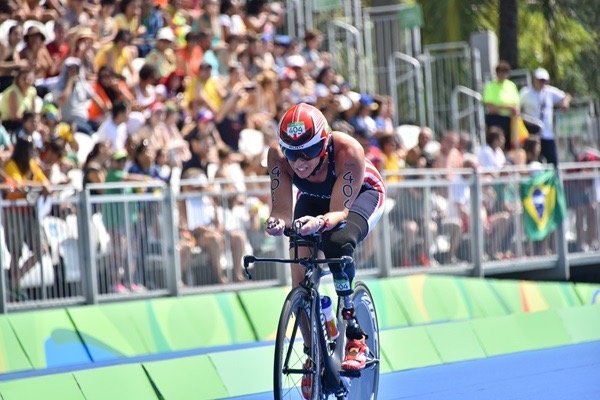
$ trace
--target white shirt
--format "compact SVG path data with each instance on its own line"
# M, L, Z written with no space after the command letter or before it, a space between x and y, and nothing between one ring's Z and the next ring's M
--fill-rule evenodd
M506 158L504 153L501 148L493 149L488 145L480 148L478 155L478 161L480 166L484 168L489 168L500 169L504 166L506 162Z
M541 134L541 139L554 139L553 124L553 110L554 106L562 101L566 96L565 92L553 86L546 85L541 91L537 91L532 87L526 87L522 89L520 94L521 104L521 113L540 119L543 123Z
M112 150L121 150L125 148L125 144L127 137L127 128L125 123L118 124L117 126L111 117L102 123L97 131L99 138L110 141L112 145Z

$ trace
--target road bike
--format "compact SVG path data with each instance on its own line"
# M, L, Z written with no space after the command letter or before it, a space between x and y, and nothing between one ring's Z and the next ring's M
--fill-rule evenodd
M352 297L356 318L360 326L368 337L366 341L369 349L366 366L360 371L345 371L340 368L346 343L345 330L346 324L341 315L340 297L337 302L337 324L339 336L335 339L330 338L327 332L325 318L321 311L321 296L318 290L321 277L331 273L325 266L329 264L339 264L343 266L353 262L352 257L344 256L340 258L318 258L322 237L320 233L304 237L298 234L299 225L284 232L289 238L294 257L289 259L279 258L260 258L250 255L244 257L244 266L249 278L248 268L250 264L258 262L271 262L293 264L299 264L305 268L305 275L303 281L287 295L280 315L275 343L274 366L274 400L306 399L315 400L327 400L332 396L337 400L363 400L376 399L379 384L380 354L379 329L375 307L370 291L364 282L356 282ZM304 246L312 249L310 257L298 258L298 248ZM309 377L311 384L304 396L301 385L303 378ZM300 333L305 331L306 338Z

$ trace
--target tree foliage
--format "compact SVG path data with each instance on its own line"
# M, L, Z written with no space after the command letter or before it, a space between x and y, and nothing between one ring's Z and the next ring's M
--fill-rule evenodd
M598 0L518 0L518 59L521 68L533 69L541 65L549 70L555 84L573 93L600 98L600 8ZM437 43L457 41L468 41L472 32L483 30L491 30L500 35L499 16L500 0L420 0L424 16L423 38L425 43Z

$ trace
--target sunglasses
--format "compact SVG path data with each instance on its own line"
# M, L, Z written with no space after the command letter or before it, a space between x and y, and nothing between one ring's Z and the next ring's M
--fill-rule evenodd
M323 144L321 140L313 145L307 148L296 150L287 149L282 147L282 151L285 157L290 161L295 161L300 158L304 160L310 160L316 158L321 152L323 148Z

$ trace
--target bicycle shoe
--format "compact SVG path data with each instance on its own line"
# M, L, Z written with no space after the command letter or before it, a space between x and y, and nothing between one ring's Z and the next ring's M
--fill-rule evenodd
M358 339L349 340L346 345L345 357L343 363L342 361L341 368L344 370L356 371L360 370L364 368L366 364L368 351L369 351L364 338L363 339L357 340Z
M301 390L302 394L305 399L310 400L312 396L312 382L313 378L311 373L306 373L302 375L301 384ZM306 370L312 369L313 364L311 359L308 357L303 366L303 369Z

